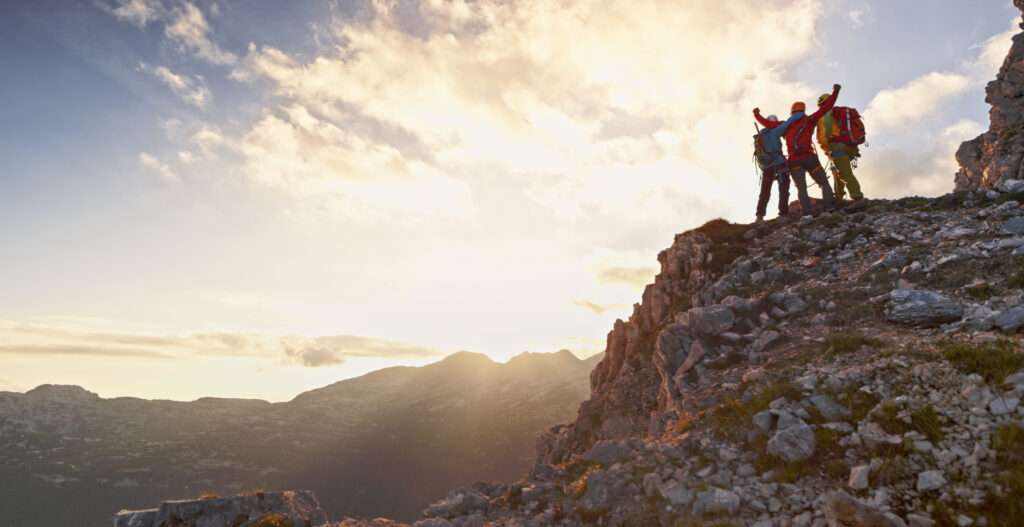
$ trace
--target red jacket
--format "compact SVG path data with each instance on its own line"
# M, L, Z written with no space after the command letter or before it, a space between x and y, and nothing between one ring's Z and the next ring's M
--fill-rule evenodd
M838 85L832 93L822 104L815 113L803 117L792 123L784 136L787 146L788 160L792 162L816 156L812 143L818 120L833 108L839 93ZM769 121L763 118L759 113L755 113L755 117L764 127L773 128L782 123L778 121Z

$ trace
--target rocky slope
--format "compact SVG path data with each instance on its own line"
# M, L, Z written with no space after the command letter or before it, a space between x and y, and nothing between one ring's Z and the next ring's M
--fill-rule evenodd
M111 512L123 507L143 507L170 497L189 497L209 492L226 495L250 489L309 488L316 491L329 515L388 515L412 520L426 504L443 496L449 488L481 479L509 481L525 475L533 461L533 438L547 427L571 418L588 393L587 376L597 359L580 360L567 351L549 354L523 354L502 365L480 354L460 353L423 368L390 368L305 393L286 403L274 404L256 400L203 399L189 403L128 398L104 399L75 386L42 386L24 394L0 393L0 526L108 524Z
M977 138L963 143L955 154L961 168L955 178L956 190L971 190L979 188L993 188L1010 179L1024 180L1024 106L1024 34L1018 34L1013 39L1013 45L998 73L997 78L986 86L986 102L990 104L990 129ZM1014 5L1024 11L1024 0L1013 0Z
M481 485L456 491L427 509L419 526L518 525L892 525L1024 525L1024 406L1024 351L1019 331L1024 325L1024 210L1009 194L980 192L867 203L859 208L792 224L742 226L716 221L677 237L674 246L660 255L662 270L629 321L617 323L610 335L606 357L592 373L593 398L583 404L576 422L554 428L539 440L539 459L530 478L511 485Z

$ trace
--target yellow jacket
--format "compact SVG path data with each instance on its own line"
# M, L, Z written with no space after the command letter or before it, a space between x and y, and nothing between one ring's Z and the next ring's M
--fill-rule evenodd
M816 126L817 130L817 140L823 151L828 155L831 154L830 139L838 134L838 124L834 122L831 110L819 119Z

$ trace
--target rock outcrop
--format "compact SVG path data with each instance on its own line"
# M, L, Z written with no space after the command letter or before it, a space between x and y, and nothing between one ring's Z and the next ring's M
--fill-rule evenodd
M320 527L327 523L327 519L315 496L310 491L286 491L269 493L257 492L225 498L213 496L190 500L166 501L157 508L139 511L122 511L115 516L114 527L283 527Z
M961 145L955 155L960 167L955 180L956 190L969 190L1000 187L1005 191L1024 191L1024 119L1024 33L1014 35L1011 49L995 79L986 86L986 102L990 104L990 129L980 136ZM1014 5L1024 11L1024 0L1014 0Z

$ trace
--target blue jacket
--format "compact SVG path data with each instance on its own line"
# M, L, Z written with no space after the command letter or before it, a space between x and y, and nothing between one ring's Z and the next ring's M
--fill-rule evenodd
M791 124L798 120L804 116L803 112L791 114L790 118L778 126L770 129L766 128L761 131L764 148L765 152L772 154L782 154L782 143L781 139Z

